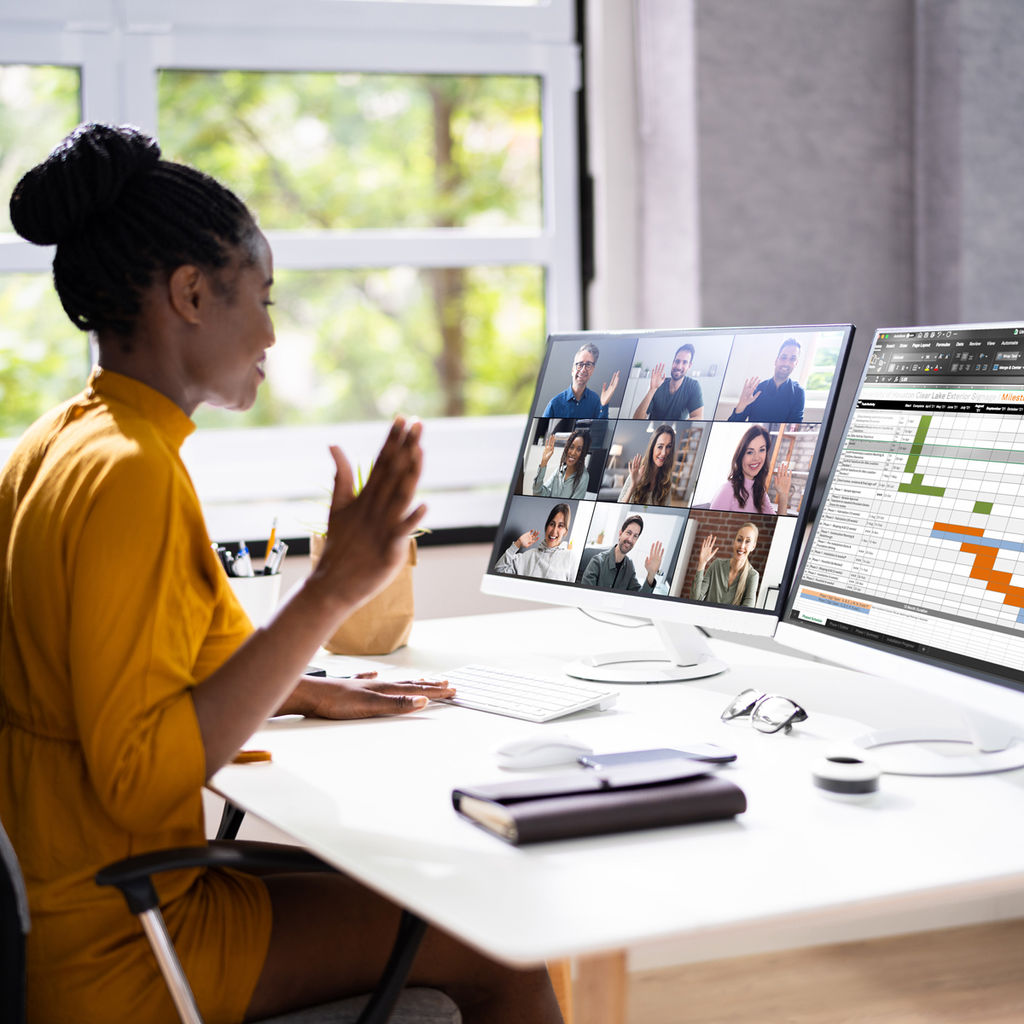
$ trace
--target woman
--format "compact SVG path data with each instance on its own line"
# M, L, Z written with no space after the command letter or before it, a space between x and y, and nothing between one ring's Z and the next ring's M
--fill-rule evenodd
M718 538L713 535L706 536L702 542L698 558L696 575L691 586L691 599L738 606L754 607L760 578L758 571L749 564L749 556L756 547L759 531L754 523L745 523L737 530L732 547L732 556L728 558L716 558L718 550Z
M15 230L34 244L57 244L52 275L63 307L76 327L93 332L100 358L85 390L30 427L0 474L0 813L27 876L33 928L28 941L28 1016L36 1022L124 1019L170 1024L177 1019L145 939L117 893L93 884L96 869L129 853L205 842L201 788L269 715L281 711L347 718L412 711L450 690L422 684L349 684L302 678L303 668L345 617L391 579L407 558L408 536L425 512L409 508L421 469L420 428L396 419L364 489L354 498L351 467L339 449L331 447L336 475L324 552L313 571L267 626L253 632L209 543L197 497L178 452L201 402L244 410L255 401L274 333L269 313L273 269L269 245L246 206L221 184L191 168L161 160L158 143L134 129L85 124L19 182L9 205ZM398 909L341 875L268 875L196 869L176 873L160 882L161 907L206 1021L213 1023L265 1017L371 988L391 945ZM559 1021L545 977L498 967L437 933L416 960L415 979L450 992L468 1020L511 1020L513 1011Z
M572 431L565 443L558 470L549 482L544 482L545 470L554 452L555 438L552 433L546 440L532 488L534 495L550 498L581 499L586 495L588 476L586 470L586 459L590 449L590 431L579 428Z
M571 526L571 509L567 503L559 503L552 507L545 523L543 544L533 547L540 538L540 533L534 529L525 532L514 540L495 565L495 571L502 574L535 577L569 582L572 571L572 556L567 543L562 543Z
M710 505L711 509L726 511L783 515L787 512L792 482L792 475L787 462L779 464L775 477L778 505L771 504L767 494L769 464L768 453L771 446L771 438L767 428L756 423L745 432L733 455L729 477Z
M657 427L644 455L635 454L629 464L629 475L620 493L618 501L634 504L651 505L668 505L670 497L670 486L674 460L676 433L671 425L664 423Z

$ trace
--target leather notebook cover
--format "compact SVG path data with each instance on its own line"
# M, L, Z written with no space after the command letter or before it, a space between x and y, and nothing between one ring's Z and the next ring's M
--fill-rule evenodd
M603 771L584 770L456 789L451 793L454 808L470 821L515 845L543 841L627 831L734 817L746 809L746 796L737 785L710 772L706 763L676 761L669 767L638 765Z

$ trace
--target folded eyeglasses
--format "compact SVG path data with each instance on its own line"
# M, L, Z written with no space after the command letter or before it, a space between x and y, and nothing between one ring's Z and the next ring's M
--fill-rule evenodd
M806 711L791 699L783 696L768 694L750 688L744 690L733 699L721 714L721 720L726 721L749 716L753 727L764 733L790 732L794 724L805 721L808 717Z

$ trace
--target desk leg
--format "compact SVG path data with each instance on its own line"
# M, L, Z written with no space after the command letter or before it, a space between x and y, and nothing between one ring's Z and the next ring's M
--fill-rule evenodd
M626 955L623 951L601 955L580 957L576 958L576 977L573 989L573 1011L574 1024L626 1024Z

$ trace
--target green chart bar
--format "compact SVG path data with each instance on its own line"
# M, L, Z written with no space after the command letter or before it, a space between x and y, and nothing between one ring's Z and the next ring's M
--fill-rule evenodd
M898 485L898 492L940 497L945 495L945 488L924 486L923 481L923 475L916 472L918 460L922 450L932 419L931 415L923 415L920 420L908 457L904 472L912 474L911 482Z

